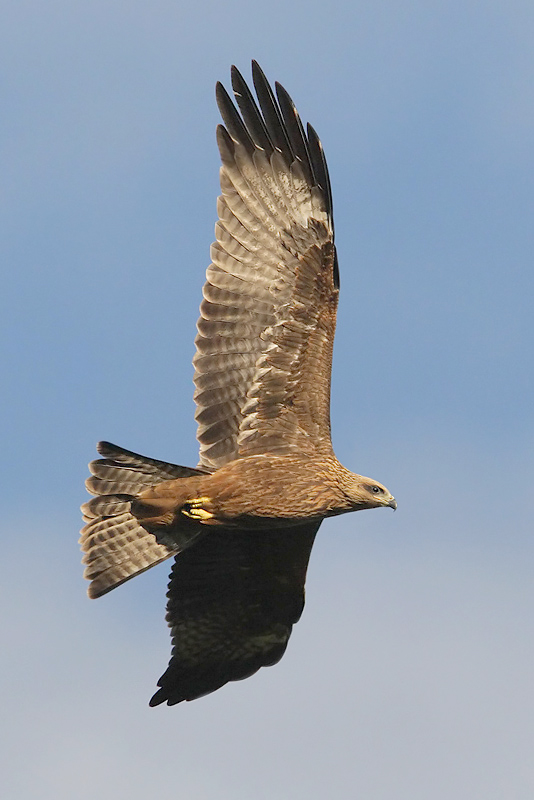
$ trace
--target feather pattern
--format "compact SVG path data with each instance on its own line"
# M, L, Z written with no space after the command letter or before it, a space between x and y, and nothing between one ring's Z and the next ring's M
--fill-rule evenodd
M140 573L186 548L203 532L198 528L190 528L167 537L149 532L131 512L132 501L139 493L164 481L204 474L201 470L183 467L142 456L107 442L100 442L97 447L103 457L88 464L92 475L86 482L87 490L97 496L82 505L82 513L86 526L81 530L80 544L84 555L82 562L85 566L84 577L91 582L88 591L90 598L98 597Z
M220 83L217 87L217 100L225 126L218 126L217 137L222 163L216 235L203 293L194 359L200 467L213 471L233 459L267 452L277 454L300 452L314 454L331 452L329 409L330 374L338 292L337 263L334 246L331 192L326 163L320 142L311 126L305 132L293 102L285 90L277 83L275 96L258 64L252 63L258 104L237 69L232 67L232 81L238 109Z
M178 552L178 546L159 544L154 536L146 531L128 510L109 517L97 518L87 524L81 531L80 544L84 555L82 562L85 566L84 577L91 582L88 591L89 597L94 598L101 596L126 581Z
M303 610L306 570L316 533L323 518L380 505L396 508L396 501L383 485L348 470L335 459L330 438L330 376L340 275L335 251L331 188L324 153L316 132L309 124L305 130L289 94L277 83L274 93L258 65L253 61L254 98L238 70L232 67L232 83L237 107L220 83L215 91L224 124L216 129L222 164L215 233L197 327L195 369L197 437L200 445L200 464L195 470L148 458L103 441L97 446L102 458L92 462L86 487L95 496L81 507L86 524L80 539L90 597L97 597L174 554L168 591L167 618L172 634L172 657L150 705L192 700L277 662L285 651L291 631Z

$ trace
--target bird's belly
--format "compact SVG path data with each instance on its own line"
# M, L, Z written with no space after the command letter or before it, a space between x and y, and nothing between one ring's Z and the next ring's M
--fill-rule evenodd
M296 525L306 521L316 520L348 511L344 498L332 484L310 470L300 471L293 466L291 469L281 470L258 469L240 470L236 469L233 475L224 476L212 475L213 493L210 498L215 524L232 524L241 527L266 527ZM230 477L236 480L225 480Z

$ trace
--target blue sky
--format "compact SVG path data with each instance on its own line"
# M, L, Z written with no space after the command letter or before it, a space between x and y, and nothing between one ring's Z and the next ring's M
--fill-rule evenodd
M1 725L7 738L0 760L11 798L176 797L223 800L324 798L380 800L530 800L534 791L533 591L533 270L534 8L530 2L361 2L227 3L51 2L5 3L0 41L2 110L0 210L2 425L4 507L1 575L4 704ZM342 288L335 353L332 406L334 446L344 464L385 483L399 500L399 511L352 515L325 523L311 559L306 610L280 665L192 704L148 710L147 702L168 658L170 644L164 621L165 564L94 603L86 599L77 541L86 465L101 437L158 458L195 465L191 359L200 292L212 242L218 181L214 81L228 81L232 62L248 77L255 57L271 79L282 82L323 139L332 178Z

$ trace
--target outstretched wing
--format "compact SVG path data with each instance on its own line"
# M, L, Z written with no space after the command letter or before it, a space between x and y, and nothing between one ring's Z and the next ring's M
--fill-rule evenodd
M237 457L261 453L331 453L329 407L331 362L339 284L334 241L331 192L326 162L318 136L309 124L305 133L293 102L283 87L276 83L277 100L259 66L253 61L253 76L258 105L238 70L232 67L232 82L240 114L220 83L217 87L217 100L225 126L218 126L217 136L222 162L220 177L222 193L218 201L219 220L203 293L194 360L200 466L212 470Z
M320 522L266 532L218 528L176 557L171 573L168 594L167 619L172 632L173 649L169 667L158 682L159 689L149 703L153 706L166 702L171 705L186 700L192 700L216 690L228 682L249 677L261 667L275 664L283 655L294 623L300 618L304 604L304 586L309 556Z

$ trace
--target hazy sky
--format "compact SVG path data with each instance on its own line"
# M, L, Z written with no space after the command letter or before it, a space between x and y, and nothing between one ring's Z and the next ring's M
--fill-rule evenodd
M141 799L257 800L530 800L534 795L534 568L533 275L534 5L530 2L367 0L254 4L243 2L34 2L4 2L0 42L2 112L0 203L3 549L0 565L3 706L0 769L8 800ZM305 613L280 664L193 703L150 709L146 706L169 656L170 642L164 619L167 564L95 602L87 600L77 542L87 465L102 437L154 457L195 465L191 359L200 292L213 235L218 179L214 85L234 62L248 78L255 57L271 79L281 81L323 139L332 177L342 290L335 353L332 406L334 447L343 463L388 485L400 509L353 515L324 523L312 556Z

